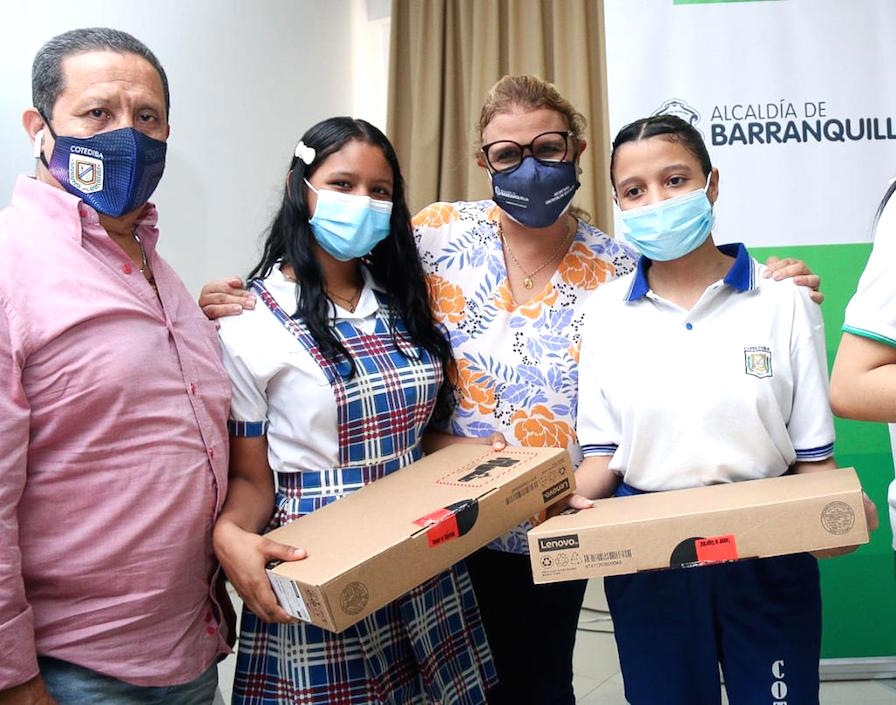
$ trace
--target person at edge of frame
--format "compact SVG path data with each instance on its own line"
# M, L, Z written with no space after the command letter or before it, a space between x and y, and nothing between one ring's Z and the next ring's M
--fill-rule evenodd
M875 216L872 252L858 283L857 289L846 308L842 335L831 374L831 406L837 416L865 421L896 423L896 199L892 199L896 188L895 179L885 192ZM891 531L896 527L896 479L889 485L888 500ZM896 550L896 535L892 545Z
M0 566L0 702L4 705L129 705L135 702L174 705L210 705L217 689L217 661L228 652L233 634L232 608L217 575L211 529L227 490L228 449L225 434L230 387L215 332L173 270L157 251L157 209L148 201L163 174L169 131L170 101L166 74L155 55L132 35L106 27L71 30L50 40L36 53L32 74L33 104L22 118L36 161L35 176L18 178L10 205L0 213Z

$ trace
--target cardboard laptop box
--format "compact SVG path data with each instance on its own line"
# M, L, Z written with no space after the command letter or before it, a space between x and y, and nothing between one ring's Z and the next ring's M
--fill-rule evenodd
M868 543L868 534L859 480L852 467L820 472L607 499L596 501L594 508L554 517L528 532L531 562L535 583L543 583L597 577L673 567L685 567L757 557L765 557Z
M307 549L308 557L301 561L279 563L267 572L282 607L295 617L338 633L445 569L574 490L574 476L570 458L565 449L509 448L496 453L489 445L455 444L428 456L306 516L266 534L273 540Z

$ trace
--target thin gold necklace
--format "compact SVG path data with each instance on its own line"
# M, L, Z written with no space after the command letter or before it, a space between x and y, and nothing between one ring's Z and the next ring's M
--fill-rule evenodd
M350 297L348 298L343 297L331 291L326 290L326 294L330 299L335 298L346 304L345 308L351 313L354 313L357 306L360 301L360 295L364 286L363 281L354 291ZM295 276L283 273L284 278L289 281L297 283ZM355 302L356 296L358 300Z
M527 290L531 290L533 286L533 277L556 259L561 252L568 248L571 240L570 235L574 233L568 221L567 226L567 231L562 241L555 251L539 266L531 272L527 272L516 257L503 233L503 228L499 218L498 223L499 236L501 239L505 249L514 263L524 275L523 285Z
M360 294L363 288L363 283L356 288L351 297L347 298L341 296L331 291L327 291L327 295L335 298L346 304L346 308L350 313L354 313L357 306L360 300ZM358 300L356 301L356 296Z

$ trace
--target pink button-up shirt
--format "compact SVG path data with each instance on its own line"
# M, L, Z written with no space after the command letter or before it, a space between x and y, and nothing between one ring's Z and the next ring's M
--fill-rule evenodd
M226 647L209 586L215 567L210 530L226 493L228 447L225 427L231 387L220 360L216 334L170 266L156 252L156 210L150 206L137 228L158 287L159 299L138 269L101 227L96 212L68 193L26 177L19 178L9 207L0 212L0 690L37 675L36 654L57 657L138 685L182 684L199 676Z

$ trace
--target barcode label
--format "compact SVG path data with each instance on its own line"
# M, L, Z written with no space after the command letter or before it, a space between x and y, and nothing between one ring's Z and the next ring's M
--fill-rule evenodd
M611 561L619 561L623 559L632 558L632 549L623 549L621 550L604 552L592 554L584 554L584 563L605 563Z
M518 500L538 488L538 479L531 481L526 485L515 491L505 499L505 504L508 505Z
M269 580L281 606L289 614L294 617L306 622L310 622L310 615L297 585L292 581L269 570L266 570Z

